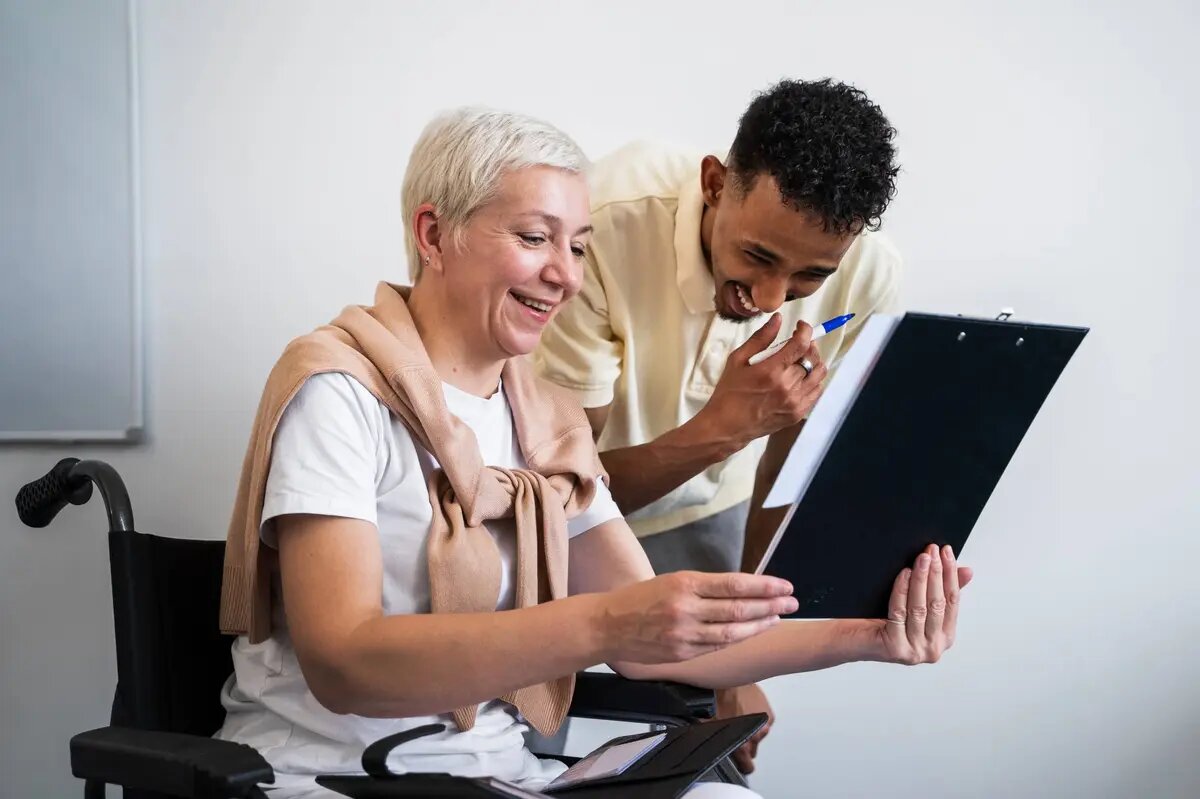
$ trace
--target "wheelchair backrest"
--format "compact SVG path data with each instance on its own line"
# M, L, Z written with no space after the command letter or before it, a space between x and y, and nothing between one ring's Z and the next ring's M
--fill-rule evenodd
M218 621L224 542L165 538L136 532L114 531L109 533L119 684L114 702L112 724L209 736L223 723L224 711L219 701L221 687L232 671L231 646L234 637L220 634Z

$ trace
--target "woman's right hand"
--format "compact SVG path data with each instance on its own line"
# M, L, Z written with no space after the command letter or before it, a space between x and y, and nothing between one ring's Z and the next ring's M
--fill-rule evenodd
M795 611L799 603L791 596L792 586L787 581L770 576L741 573L708 573L684 571L660 576L608 592L600 597L599 626L608 660L647 664L679 662L722 649L762 633L779 622L779 615Z

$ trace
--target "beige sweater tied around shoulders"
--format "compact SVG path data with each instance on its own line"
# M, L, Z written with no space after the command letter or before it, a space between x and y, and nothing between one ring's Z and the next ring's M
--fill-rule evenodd
M349 306L333 322L291 342L269 376L257 412L243 464L227 539L220 611L220 629L258 642L270 636L271 571L276 565L275 552L260 546L259 530L275 429L287 404L311 375L324 372L343 372L355 378L408 427L417 442L431 453L441 467L431 474L428 487L433 519L427 545L432 613L494 612L501 582L501 560L493 535L482 525L487 520L514 517L516 530L516 608L567 596L567 520L588 507L594 495L596 477L605 478L583 410L568 392L536 377L523 358L508 359L502 373L504 389L512 409L519 445L529 468L518 471L485 466L473 431L446 408L441 383L416 329L406 301L410 288L380 283L374 307ZM567 676L499 697L515 706L540 733L549 734L558 729L570 703L575 677ZM452 712L460 730L474 725L477 707L463 707Z

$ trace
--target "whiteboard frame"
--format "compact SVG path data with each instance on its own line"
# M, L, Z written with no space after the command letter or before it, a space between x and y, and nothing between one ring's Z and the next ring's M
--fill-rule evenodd
M127 70L126 76L129 101L129 129L128 146L129 164L128 185L130 201L130 252L132 261L131 300L131 381L132 413L128 425L122 430L13 431L0 430L0 443L139 443L145 439L145 383L142 226L140 112L137 0L126 0Z

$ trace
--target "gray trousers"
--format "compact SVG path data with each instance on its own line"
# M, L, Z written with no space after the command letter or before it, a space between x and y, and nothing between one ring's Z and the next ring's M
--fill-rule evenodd
M730 572L740 570L745 534L745 529L750 503L746 501L716 514L639 540L656 573L661 574L684 570L711 572Z
M716 514L639 540L647 554L657 575L684 570L711 572L730 572L740 570L746 522L750 503L747 501ZM532 751L542 754L563 754L569 725L567 719L555 736L547 738L531 730L526 735L526 744Z

